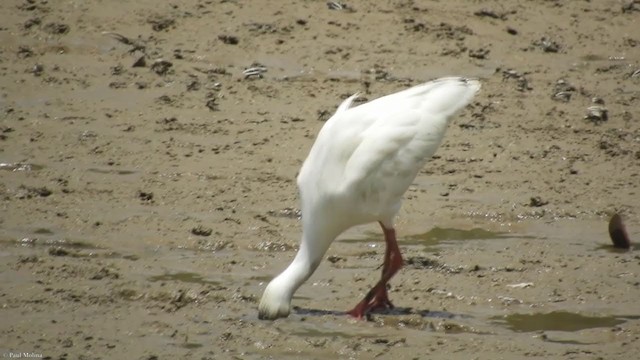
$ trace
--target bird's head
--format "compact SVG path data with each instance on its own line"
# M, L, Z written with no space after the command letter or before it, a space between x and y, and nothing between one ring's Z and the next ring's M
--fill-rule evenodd
M280 318L287 317L290 313L290 306L292 294L287 289L280 281L277 277L268 285L264 292L259 305L259 311L258 318L264 320L273 320Z

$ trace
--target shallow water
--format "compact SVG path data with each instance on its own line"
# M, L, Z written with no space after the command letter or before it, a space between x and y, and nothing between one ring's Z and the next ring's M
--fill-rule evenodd
M171 273L160 275L153 276L149 277L149 281L153 282L164 281L175 281L184 283L203 284L215 285L219 285L221 283L219 281L209 280L205 278L200 274L189 272L179 272L177 273Z
M447 245L451 245L461 241L484 240L509 239L536 239L536 237L531 235L524 235L486 230L481 228L464 229L435 227L425 233L403 236L399 236L398 241L401 246L421 246L426 252L432 252L437 251L440 246ZM364 243L372 248L384 246L384 237L380 234L372 232L365 232L365 236L361 238L349 238L337 240L340 242L351 244Z
M592 316L564 311L556 311L548 313L520 314L516 313L507 315L502 317L497 317L491 318L495 323L504 326L510 330L517 332L556 331L578 331L586 329L606 327L613 327L624 323L629 320L635 320L640 319L640 315L626 316Z

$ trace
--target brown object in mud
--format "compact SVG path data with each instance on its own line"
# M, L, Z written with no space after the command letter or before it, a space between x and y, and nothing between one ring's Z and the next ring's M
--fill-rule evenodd
M620 215L616 213L611 218L609 224L609 233L614 246L614 247L619 248L628 249L631 247L631 243Z

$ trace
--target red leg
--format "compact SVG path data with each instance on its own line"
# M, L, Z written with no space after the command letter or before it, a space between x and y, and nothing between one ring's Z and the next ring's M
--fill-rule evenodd
M369 310L378 310L391 309L395 307L391 302L388 297L387 287L385 283L385 285L377 289L372 300L370 301L369 306Z
M394 228L387 229L380 223L384 233L386 245L385 257L383 262L382 275L380 281L368 292L363 300L351 310L348 314L361 320L370 310L384 308L392 308L393 304L389 301L386 286L388 282L402 266L403 262L399 247L398 247Z
M400 265L396 269L392 269L392 273L389 277L389 279L399 270L402 265L402 257L396 241L395 228L387 229L380 223L382 229L385 237L386 248L382 271L381 279L383 279L390 268L392 253L394 258L397 256L400 260ZM388 297L386 282L382 287L378 288L373 298L369 304L369 310L373 310L393 308L394 307Z

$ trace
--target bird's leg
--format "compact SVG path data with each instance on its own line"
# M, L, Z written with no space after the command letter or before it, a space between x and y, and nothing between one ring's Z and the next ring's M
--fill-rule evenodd
M392 228L388 229L381 223L380 224L385 237L386 247L382 270L381 280L385 278L385 273L391 272L387 279L389 279L402 267L402 257L396 241L395 229ZM392 308L394 307L388 297L386 282L385 281L384 286L379 287L376 291L373 298L369 304L369 309L372 310ZM391 261L392 256L394 260L393 268L391 268L392 260Z
M381 222L380 224L384 233L386 245L386 249L383 264L382 275L380 281L368 292L363 300L351 310L348 314L359 319L363 318L368 311L381 308L392 308L393 306L388 298L387 289L387 283L403 265L402 257L396 240L395 229L391 228L387 229Z

